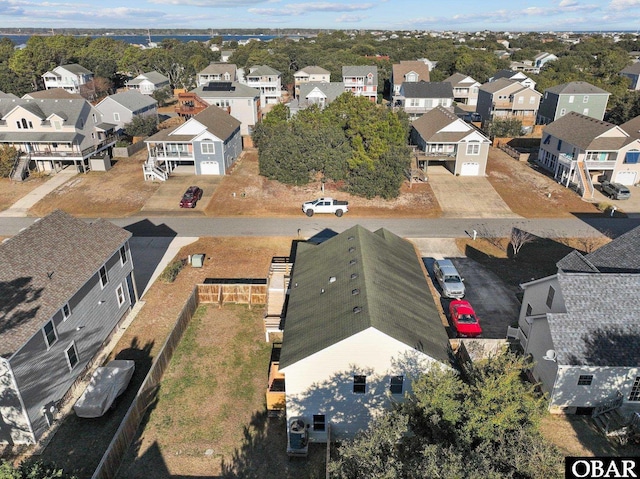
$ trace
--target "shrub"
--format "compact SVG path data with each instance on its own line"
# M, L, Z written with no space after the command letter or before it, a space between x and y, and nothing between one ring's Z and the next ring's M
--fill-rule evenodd
M166 283L170 283L174 282L178 274L181 270L186 264L186 260L182 259L178 259L167 265L159 277L159 280Z

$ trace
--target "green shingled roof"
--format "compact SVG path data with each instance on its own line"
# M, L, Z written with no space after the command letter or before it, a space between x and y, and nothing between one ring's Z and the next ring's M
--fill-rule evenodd
M442 362L449 362L449 343L413 244L382 228L374 233L358 225L318 245L301 244L297 251L285 323L280 365L281 369L369 328L373 328Z

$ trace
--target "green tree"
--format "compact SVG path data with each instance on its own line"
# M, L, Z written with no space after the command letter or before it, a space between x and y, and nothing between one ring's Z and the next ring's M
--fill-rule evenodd
M17 466L15 466L4 460L0 460L0 479L77 479L76 476L65 473L62 469L56 467L55 465L47 464L41 461L24 461Z
M157 122L157 117L149 115L151 116L135 116L130 123L125 124L123 129L126 135L133 137L147 137L152 135L158 131Z
M14 147L9 145L0 145L0 177L9 177L12 171L15 162L19 154L18 150Z
M169 87L165 87L154 90L151 96L155 99L160 107L165 106L169 99L171 99L173 95Z
M488 127L488 132L491 137L516 137L522 135L522 124L521 120L514 118L509 118L507 119L496 119L492 120Z

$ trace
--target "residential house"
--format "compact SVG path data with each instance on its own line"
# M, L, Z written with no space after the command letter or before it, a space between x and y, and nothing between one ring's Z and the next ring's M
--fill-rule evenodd
M632 136L619 126L573 112L569 112L544 128L537 160L539 165L553 174L554 179L567 186L576 185L583 197L592 198L594 189L593 184L605 179L627 185L633 185L639 180L640 166L640 140Z
M221 50L221 62L228 62L231 56L233 55L234 51L232 50Z
M245 76L245 82L247 86L260 90L260 103L263 107L279 103L282 98L282 76L280 72L266 65L252 66L249 71Z
M634 90L640 90L640 61L637 61L630 65L626 67L622 70L620 72L621 75L627 77L630 81L629 89Z
M623 410L640 410L640 298L637 293L640 283L640 262L636 253L640 245L640 228L635 228L589 254L584 254L574 251L557 263L557 274L521 284L524 293L519 318L517 336L525 354L532 357L534 364L530 373L532 377L549 396L549 407L552 412L592 414L604 409L622 406Z
M454 102L467 105L473 106L477 105L478 91L481 84L471 77L460 73L455 73L443 81L452 84Z
M364 96L374 103L377 102L378 86L378 74L376 66L342 66L342 75L345 91L350 91L356 96Z
M436 67L438 63L437 61L433 61L426 58L419 58L418 61L420 61L424 63L428 66L429 70L429 71L433 71Z
M403 83L397 96L397 101L401 102L401 106L408 115L411 120L418 118L425 113L438 106L451 109L453 105L453 90L451 84L447 82L427 82L421 81L416 83Z
M99 160L110 161L112 148L116 142L115 125L104 121L99 110L83 99L22 99L0 98L0 144L13 146L21 153L19 163L15 165L13 178L22 180L29 167L42 171L58 171L64 167L71 166L85 172L91 168L90 161L94 159Z
M551 53L546 52L542 52L535 56L533 60L533 64L536 69L535 73L539 73L542 68L549 62L558 60L557 56Z
M397 96L400 94L400 89L403 83L413 83L421 81L430 82L430 73L429 68L425 62L417 60L418 61L402 61L398 64L393 64L390 81L392 90L391 91L391 99L394 104Z
M294 73L294 95L296 99L300 97L300 88L302 84L313 83L326 83L330 82L330 72L318 66L308 66Z
M242 152L241 122L217 106L210 106L178 126L162 130L145 140L148 151L148 158L143 167L145 179L165 181L173 170L179 167L191 174L200 175L224 175Z
M535 123L536 116L539 106L541 94L532 88L528 88L517 81L504 78L483 84L479 89L476 111L481 117L483 122L491 121L495 119L503 120L508 119L519 119L522 123L523 127L532 127Z
M150 95L154 93L157 90L165 88L170 88L170 82L168 78L156 71L150 71L152 72L143 73L132 79L126 82L126 87L131 90L136 90L143 94Z
M84 98L89 98L94 92L92 87L89 85L93 80L93 73L80 65L75 63L55 67L53 70L45 72L42 76L44 83L45 89L62 88L71 93L82 94Z
M430 364L450 367L451 353L448 338L426 280L424 267L412 244L385 229L371 232L357 225L319 244L299 243L290 285L279 365L285 381L287 425L294 418L302 418L309 427L309 441L326 442L330 425L332 441L351 438L359 431L365 429L376 414L403 400L411 392L412 380Z
M489 139L473 126L459 118L448 109L438 106L423 115L412 123L410 137L411 144L417 146L420 153L416 157L416 167L426 171L429 165L436 163L444 165L452 174L464 176L484 176L485 172L490 143Z
M633 138L640 139L640 115L636 117L621 125L620 126L623 130Z
M200 86L189 92L197 97L194 104L204 101L206 105L215 105L225 110L241 123L241 135L251 135L256 124L260 121L262 113L261 104L261 95L259 90L237 82L212 82L208 84ZM185 112L182 107L178 107L176 111L182 116Z
M52 88L47 90L41 90L24 94L21 98L26 99L33 99L31 100L40 99L78 99L82 100L83 98L81 94L71 93L66 90L62 88Z
M535 88L536 82L534 81L522 72L518 71L506 70L499 70L494 76L489 79L489 82L493 82L502 79L506 79L516 81L520 83L526 87L533 89Z
M539 73L539 70L534 66L533 61L529 60L522 61L510 61L509 68L512 72L531 73Z
M207 85L211 82L234 82L238 81L237 74L237 68L235 64L223 63L212 63L203 70L198 73L197 78L197 82L198 86L202 86Z
M545 90L539 108L536 123L546 125L556 120L568 112L572 111L601 120L603 120L606 109L610 93L587 82L577 81L554 86Z
M3 313L0 320L0 444L32 444L37 442L56 420L58 410L69 400L77 382L91 370L96 357L106 341L119 326L137 300L129 240L131 233L102 219L90 222L75 218L59 209L0 244L0 301Z
M288 104L291 116L295 115L300 110L305 109L312 105L317 105L320 109L324 109L325 107L339 96L344 93L344 84L341 82L325 82L321 83L304 83L299 86L299 96Z
M96 105L96 109L101 112L103 118L108 120L116 125L115 130L120 131L136 117L153 117L157 125L158 117L157 101L150 96L142 94L135 90L130 90L108 96L101 101Z

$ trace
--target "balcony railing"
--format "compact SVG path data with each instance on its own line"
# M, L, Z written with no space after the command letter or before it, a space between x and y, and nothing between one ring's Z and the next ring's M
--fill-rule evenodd
M457 154L458 153L454 150L455 151L427 151L422 153L421 156L432 157L451 158L455 158Z

